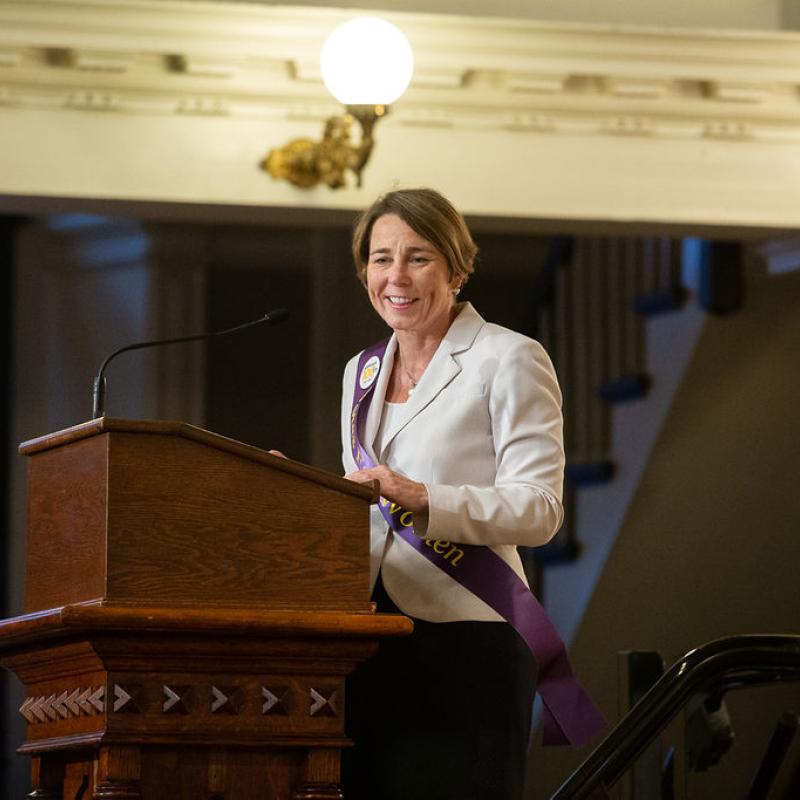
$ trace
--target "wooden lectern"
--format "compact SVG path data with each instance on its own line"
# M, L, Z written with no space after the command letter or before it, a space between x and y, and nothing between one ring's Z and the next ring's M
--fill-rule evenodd
M32 756L33 798L100 800L333 800L342 796L339 787L340 750L350 745L344 731L344 678L376 649L379 638L409 634L412 624L405 616L377 615L369 601L368 522L372 489L185 424L99 419L21 445L20 451L28 457L28 550L26 615L0 622L0 662L22 679L28 695L20 710L28 722L27 739L19 751Z

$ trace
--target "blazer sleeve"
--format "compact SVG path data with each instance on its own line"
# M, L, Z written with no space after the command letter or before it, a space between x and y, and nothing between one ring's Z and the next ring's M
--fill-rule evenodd
M552 363L543 348L535 341L521 337L508 346L497 360L489 389L489 410L495 462L495 480L492 486L426 484L429 498L427 521L423 515L415 526L417 534L458 543L481 545L513 545L536 546L544 544L557 532L563 520L562 496L564 468L563 427L560 390Z

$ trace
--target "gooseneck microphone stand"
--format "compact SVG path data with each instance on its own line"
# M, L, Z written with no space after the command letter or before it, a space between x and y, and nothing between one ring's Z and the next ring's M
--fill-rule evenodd
M267 313L259 319L244 323L225 330L176 338L135 343L118 349L105 358L100 367L94 381L92 418L95 419L105 416L106 379L104 373L106 368L112 359L124 352L156 346L174 344L194 341L231 334L264 323L277 324L287 319L290 313L284 308L278 308Z

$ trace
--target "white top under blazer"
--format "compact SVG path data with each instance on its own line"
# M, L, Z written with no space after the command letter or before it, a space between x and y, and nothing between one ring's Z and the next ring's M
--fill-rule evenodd
M563 519L562 496L564 462L561 396L552 363L539 342L482 319L469 302L457 305L457 315L412 394L384 431L382 452L373 451L397 344L394 334L389 341L362 434L363 445L374 461L426 486L429 498L428 515L415 515L416 534L457 543L489 546L526 580L516 545L535 546L545 544L557 532ZM371 588L380 570L387 593L405 614L429 621L501 620L495 611L392 533L376 504L371 509ZM345 474L358 470L350 451L349 425L358 358L350 359L344 371L341 425Z

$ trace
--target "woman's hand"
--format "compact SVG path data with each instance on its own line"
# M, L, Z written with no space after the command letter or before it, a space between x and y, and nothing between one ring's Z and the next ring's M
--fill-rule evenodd
M425 485L400 475L384 465L379 465L374 467L362 469L344 476L349 480L360 483L368 483L374 480L380 481L380 495L401 506L405 509L412 512L422 512L428 510L428 495Z

